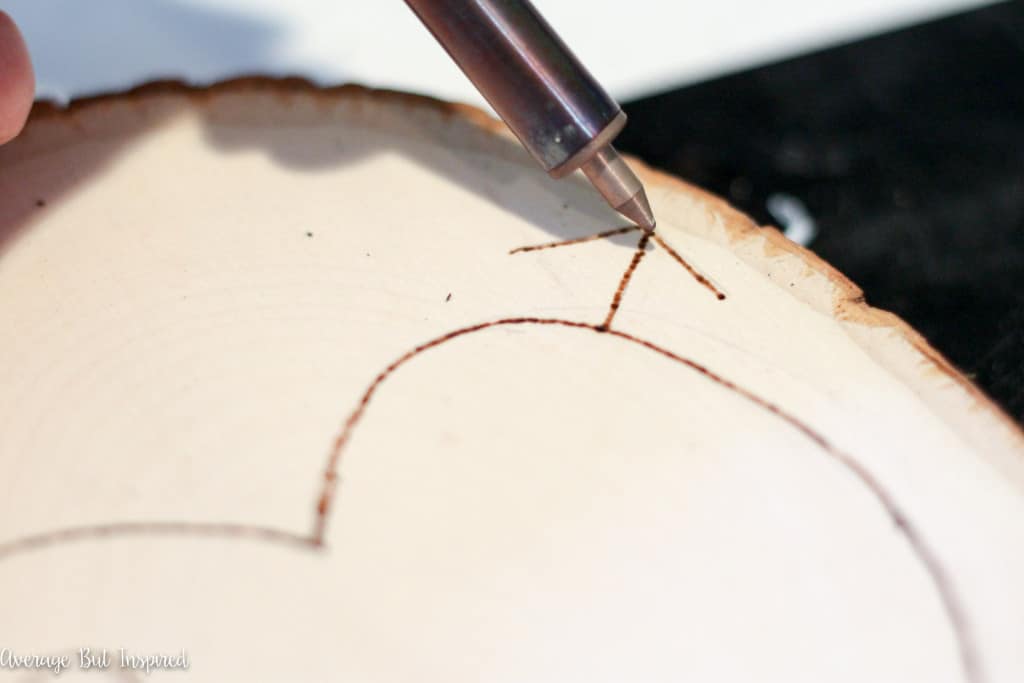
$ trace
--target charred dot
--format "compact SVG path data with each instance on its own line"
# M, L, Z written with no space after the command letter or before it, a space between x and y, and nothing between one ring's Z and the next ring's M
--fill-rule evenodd
M37 207L41 208L46 206L46 201L43 199L37 199L35 203Z

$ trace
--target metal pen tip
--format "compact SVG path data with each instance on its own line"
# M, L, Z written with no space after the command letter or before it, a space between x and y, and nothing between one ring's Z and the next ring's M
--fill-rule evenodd
M594 186L614 209L644 230L653 230L656 223L651 207L642 184L625 161L611 145L606 145L582 165L581 169Z
M639 227L645 231L649 231L654 229L656 225L656 221L644 190L641 189L623 204L615 208L618 212L633 222Z

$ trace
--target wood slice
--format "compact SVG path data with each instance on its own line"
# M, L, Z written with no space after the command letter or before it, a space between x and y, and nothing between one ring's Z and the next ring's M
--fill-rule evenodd
M822 261L698 189L638 165L660 223L652 237L625 226L582 179L548 180L497 123L467 107L353 87L322 91L300 82L248 79L197 91L165 84L73 104L67 111L38 105L25 134L0 152L0 642L14 654L67 653L74 658L62 677L123 680L117 655L188 652L188 680L489 681L1010 681L1024 678L1024 436L986 398L899 319L866 306L857 288ZM105 674L77 668L81 648L107 649L115 660Z

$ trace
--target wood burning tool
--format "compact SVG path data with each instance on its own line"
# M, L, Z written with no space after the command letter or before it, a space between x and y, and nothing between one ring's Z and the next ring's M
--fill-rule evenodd
M618 104L605 92L528 0L405 0L530 153L551 176L560 179L579 168L614 209L644 229L653 229L656 223L642 183L610 143L624 127L627 117Z

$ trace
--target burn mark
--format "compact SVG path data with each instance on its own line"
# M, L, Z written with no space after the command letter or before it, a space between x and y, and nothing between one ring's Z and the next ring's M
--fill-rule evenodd
M726 300L726 295L721 291L706 277L700 273L673 248L656 233L652 233L652 239L662 248L693 277L696 281L714 294L718 300Z
M382 384L402 367L425 352L459 338L501 326L542 326L592 332L639 346L694 372L708 381L767 412L801 434L860 482L885 512L931 580L943 606L957 642L966 680L975 681L981 677L977 651L958 596L936 554L922 537L918 529L888 490L862 464L830 443L820 432L774 403L748 390L701 364L645 339L610 327L631 279L642 260L652 239L700 283L722 300L726 296L651 230L641 235L629 264L621 277L604 321L599 324L556 318L516 317L499 319L456 329L419 345L399 357L376 375L344 422L329 451L316 503L311 533L307 536L265 527L231 524L173 522L119 523L66 529L30 536L0 545L0 561L19 553L72 541L124 535L190 535L251 539L309 549L319 548L325 545L327 525L333 511L343 454L353 434ZM514 249L511 254L576 244L639 230L637 226L628 226L577 239Z
M509 251L509 255L543 250L572 245L579 244L624 234L639 230L638 226L625 226L578 238L535 245L519 247Z
M124 522L68 528L25 537L0 545L0 561L14 555L68 543L102 538L136 536L185 536L251 540L261 542L280 544L297 548L313 549L316 544L307 536L268 527L228 523L203 523L164 521L148 522Z
M927 544L918 529L892 495L871 472L851 456L839 450L820 432L774 403L748 390L701 364L647 340L607 326L556 318L519 317L502 319L476 324L449 332L417 346L396 359L375 377L345 421L330 450L323 475L310 542L317 547L325 543L327 524L335 500L339 469L345 448L375 395L383 383L403 366L425 352L459 338L501 326L555 326L578 330L587 330L643 347L662 357L697 373L702 377L776 417L801 434L860 482L885 512L931 580L946 613L957 644L966 681L980 681L977 651L959 597L933 549ZM643 253L639 248L626 274L635 269Z
M574 245L625 234L640 230L639 226L626 226L609 230L583 237L515 248L510 251L510 255L521 253L544 250ZM726 295L707 278L696 269L660 236L652 230L649 235L656 245L662 248L700 284L714 294L718 300L726 300Z
M613 320L621 304L622 298L635 271L646 253L647 246L652 233L645 231L638 242L636 249L628 266L620 280L619 284L614 294L605 318L602 324L597 327L598 331L606 331L610 329Z

